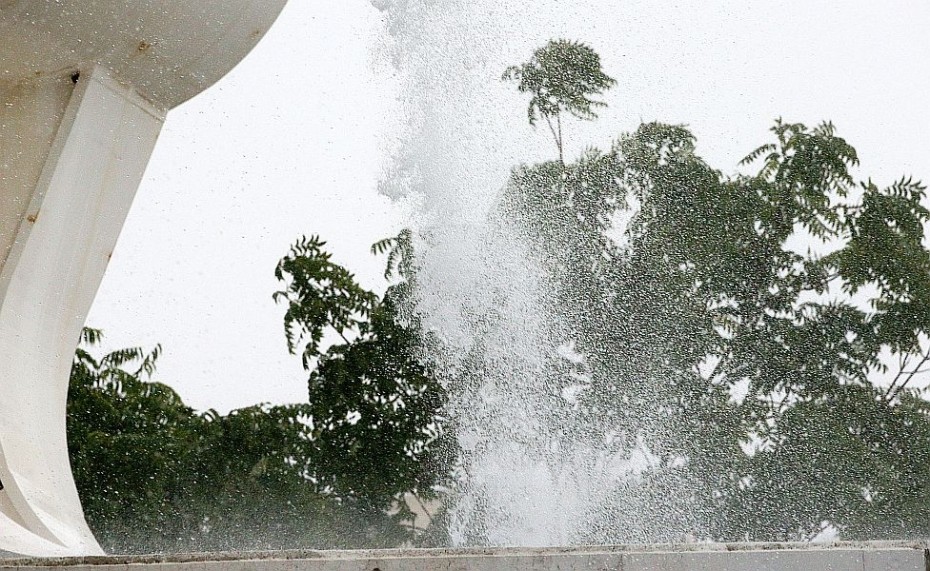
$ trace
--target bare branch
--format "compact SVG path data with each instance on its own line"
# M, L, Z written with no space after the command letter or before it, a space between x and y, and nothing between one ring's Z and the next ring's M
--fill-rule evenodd
M903 368L898 373L885 393L883 399L887 402L889 402L898 396L906 387L911 380L920 372L922 367L930 360L930 345L928 349L924 352L920 361L912 370L908 371L906 376L899 386L895 387L897 382L905 372ZM906 364L907 359L903 360Z

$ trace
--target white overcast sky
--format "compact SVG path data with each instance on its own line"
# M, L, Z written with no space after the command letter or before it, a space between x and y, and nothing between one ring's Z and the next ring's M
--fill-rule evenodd
M287 353L282 330L283 309L272 302L274 265L299 234L320 234L330 245L336 260L352 269L366 287L382 291L382 263L368 255L369 244L402 228L408 214L376 191L396 140L400 82L381 48L385 35L383 14L366 0L331 2L291 0L276 24L251 55L215 87L171 112L87 323L106 331L106 348L162 343L165 349L156 378L175 388L194 408L224 411L261 402L296 402L307 398L300 359ZM513 42L497 61L484 61L488 82L497 82L504 67L527 59L533 49L556 37L586 41L601 54L603 68L619 82L605 99L610 106L596 123L572 123L567 129L569 157L591 144L605 147L621 132L633 130L642 119L687 124L698 137L698 152L716 168L733 173L740 158L764 141L775 117L812 124L829 118L860 153L862 174L884 185L905 174L930 181L930 4L925 1L734 1L653 2L614 0L475 0L513 18L505 27ZM525 100L512 89L502 91L501 109L512 109L512 139L499 141L501 152L517 161L551 157L552 147L543 130L534 131L525 124ZM434 0L433 9L442 10L444 0Z

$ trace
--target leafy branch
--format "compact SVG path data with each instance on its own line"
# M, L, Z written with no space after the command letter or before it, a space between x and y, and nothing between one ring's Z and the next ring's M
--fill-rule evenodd
M323 249L326 243L316 236L300 238L291 248L290 253L281 260L275 270L275 277L286 284L286 288L273 294L274 301L287 303L288 308L284 317L284 326L288 349L292 354L297 352L299 344L307 340L301 352L303 365L306 370L311 370L313 359L321 354L320 344L325 330L330 327L348 344L347 332L363 330L378 300L377 296L356 283L354 275L341 266L331 261L331 255Z

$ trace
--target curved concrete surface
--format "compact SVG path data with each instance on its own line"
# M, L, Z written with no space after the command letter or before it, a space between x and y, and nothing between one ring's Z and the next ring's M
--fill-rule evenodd
M283 7L285 0L108 0L91 2L84 0L0 0L0 81L19 81L23 78L71 71L93 63L102 65L131 85L160 109L170 109L199 93L220 79L246 55L270 27Z
M277 17L286 0L0 0L0 395L0 550L38 556L97 554L102 552L85 522L69 465L65 427L65 409L71 361L80 332L168 110L218 81L252 49Z

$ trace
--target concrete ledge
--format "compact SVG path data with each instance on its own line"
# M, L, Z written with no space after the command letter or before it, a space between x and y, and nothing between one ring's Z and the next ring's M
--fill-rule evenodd
M827 544L764 543L597 546L570 548L505 548L438 550L412 549L360 551L296 551L240 552L161 555L88 557L49 559L0 559L0 569L58 570L87 570L104 568L108 571L221 571L401 571L442 569L449 571L564 571L568 570L669 571L805 571L816 570L845 571L930 571L930 544L923 542L844 542Z

